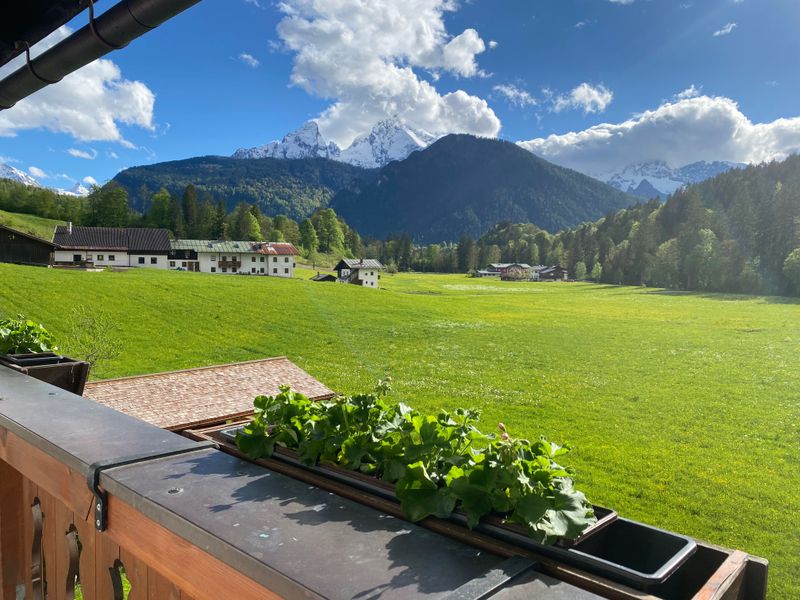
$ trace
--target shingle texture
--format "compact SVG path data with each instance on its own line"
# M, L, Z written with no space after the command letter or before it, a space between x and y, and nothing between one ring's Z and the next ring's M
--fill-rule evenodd
M68 249L117 250L135 253L168 253L171 249L169 235L167 229L143 228L122 228L73 226L70 231L68 226L57 226L53 241L58 246Z
M253 412L253 400L257 395L277 395L280 386L285 384L313 399L327 398L335 395L331 390L284 357L247 362L93 382L86 384L84 396L97 402L165 429L182 430L192 426L221 422L234 418L246 416Z
M385 267L378 260L372 259L354 259L344 258L336 265L336 270L345 269L355 270L356 269L370 269L383 270Z
M273 242L232 241L194 240L185 240L181 239L172 241L172 250L192 250L197 252L218 253L254 253L274 255L298 255L299 253L292 243Z

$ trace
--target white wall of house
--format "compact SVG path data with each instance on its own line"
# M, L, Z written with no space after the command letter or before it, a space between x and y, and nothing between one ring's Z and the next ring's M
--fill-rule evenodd
M235 274L229 266L224 273L219 263L224 260L230 261L237 260L241 263L241 267L237 269L236 273L264 276L273 276L290 278L294 276L295 261L294 256L272 256L255 253L249 253L227 254L215 252L211 253L199 252L198 254L200 273Z
M362 281L362 286L364 287L379 288L379 275L380 271L377 269L357 269L358 273L357 278Z
M135 254L129 256L129 267L147 268L168 269L168 255Z
M54 259L56 263L70 263L74 264L88 262L97 267L138 267L164 269L168 269L168 257L164 255L141 254L131 255L124 251L112 250L56 250ZM144 262L139 262L140 257Z
M127 252L121 251L95 251L87 253L87 254L91 255L95 266L106 267L104 266L119 267L125 267L129 266L129 257Z

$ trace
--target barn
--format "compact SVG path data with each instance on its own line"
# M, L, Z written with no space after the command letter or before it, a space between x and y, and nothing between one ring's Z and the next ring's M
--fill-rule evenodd
M24 232L19 231L0 224L0 262L26 265L45 266L52 266L54 253L56 247L53 243Z

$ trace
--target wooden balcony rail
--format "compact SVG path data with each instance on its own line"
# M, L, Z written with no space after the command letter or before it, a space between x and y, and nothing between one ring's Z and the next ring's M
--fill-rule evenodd
M653 600L657 598L536 556L514 557L514 551L495 544L491 552L396 518L347 498L158 428L7 369L0 369L0 599L73 600L78 586L84 599L259 600L275 598L378 598L384 600L426 598L525 598L589 600L600 598ZM702 552L717 552L721 556L708 573L700 573L670 598L724 600L764 598L767 564L745 554L701 546ZM107 529L98 531L95 517L96 499L87 482L100 465L99 484L107 499ZM521 573L514 586L492 595L500 584Z
M238 260L219 260L218 263L219 268L233 268L240 269L242 265L242 262Z

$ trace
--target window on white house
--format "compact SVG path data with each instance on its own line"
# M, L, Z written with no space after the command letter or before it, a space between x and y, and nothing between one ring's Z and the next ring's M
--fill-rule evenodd
M232 267L232 272L235 273L237 272L237 268L236 267Z
M277 260L277 257L273 257L273 261L274 263L277 262L278 258Z
M251 257L251 262L256 262L256 257Z
M169 264L171 268L174 268L176 266L176 262L171 260Z
M251 273L256 273L257 271L258 270L254 267L251 268Z
M216 262L217 257L215 256L217 255L212 255L210 258L211 262Z
M277 268L273 268L273 274L277 274L278 273L278 269Z
M138 264L145 264L145 257L138 257Z
M157 257L151 257L150 259L150 263L153 264L157 264L158 260L157 261Z
M223 267L222 270L223 273L227 273L227 268L225 267Z
M289 257L285 257L284 262L289 262Z
M109 255L108 258L109 261L115 261L115 255Z
M73 256L73 262L80 262L82 261L82 257L80 254L76 254L74 255Z
M263 262L261 263L265 262L265 258L263 256L261 257L260 258L260 262Z
M187 261L186 263L185 261L181 263L183 268L186 268L187 266Z
M262 274L265 273L265 270L262 266L260 269L260 273Z
M289 268L285 268L284 270L285 274L288 274L289 272Z
M104 260L103 255L97 255L97 259L98 261L102 261Z
M210 272L212 273L216 273L216 267L211 266L213 267L210 268Z

